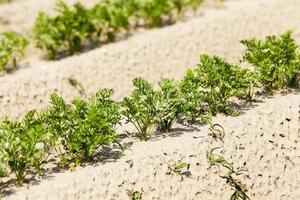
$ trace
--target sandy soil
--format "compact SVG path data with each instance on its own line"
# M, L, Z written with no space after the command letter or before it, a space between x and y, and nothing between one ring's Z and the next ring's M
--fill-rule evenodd
M280 95L267 99L247 111L241 117L219 117L214 120L223 125L226 132L224 144L212 140L208 135L207 127L199 127L195 129L186 128L177 130L177 136L162 138L145 143L137 142L126 152L124 157L113 162L100 163L96 166L81 167L75 172L57 173L37 184L33 183L27 187L18 188L16 193L7 197L7 199L126 199L126 189L144 189L144 199L229 199L231 193L230 189L218 175L218 168L209 169L205 156L207 150L212 147L224 146L223 155L237 166L245 165L249 170L248 175L241 178L248 186L251 199L280 199L293 200L300 199L300 159L299 154L300 126L299 117L300 93L286 95ZM68 78L72 77L80 82L88 95L104 87L115 88L117 100L128 94L131 89L131 80L137 76L141 76L154 83L162 76L180 78L188 68L196 64L201 53L220 55L233 62L238 62L243 48L239 40L251 37L262 37L272 34L280 34L288 30L293 30L295 38L300 45L300 0L245 0L237 2L228 2L223 9L205 10L201 16L171 26L138 33L120 42L109 44L83 54L52 62L47 62L30 58L23 63L23 68L0 78L0 117L8 115L17 119L29 110L44 108L48 103L48 97L54 89L68 99L80 93L68 83ZM169 160L190 162L192 177L185 177L181 183L179 175L166 175ZM0 8L0 17L4 11L6 17L12 22L21 23L22 15L19 13L15 16L10 13L19 5L11 4ZM34 4L48 8L54 1L42 1ZM23 3L31 6L34 1L27 0ZM24 30L32 23L28 20L24 25Z
M28 189L22 188L14 194L4 199L106 199L127 199L126 189L133 189L143 191L143 199L197 199L202 200L229 199L232 192L223 179L218 176L225 172L219 172L218 168L210 168L206 158L206 150L215 147L222 147L223 151L221 154L229 161L233 162L235 167L246 166L249 171L239 178L248 185L250 199L295 200L300 199L300 175L299 170L300 166L299 145L300 139L299 124L300 94L291 94L283 96L278 96L268 99L263 99L263 103L257 105L239 117L218 117L215 122L221 124L225 129L225 136L224 143L215 141L209 137L207 127L202 127L198 129L186 128L170 136L146 142L136 142L129 150L125 151L125 156L118 160L95 166L88 166L84 168L80 168L75 172L67 172L59 174L51 174L51 178L44 180L37 185L32 185ZM168 163L173 160L179 162L187 162L191 164L191 177L184 177L182 181L178 174L168 175Z

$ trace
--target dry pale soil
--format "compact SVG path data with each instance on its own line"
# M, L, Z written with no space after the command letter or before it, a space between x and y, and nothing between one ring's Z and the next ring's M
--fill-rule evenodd
M254 103L243 110L243 114L237 117L218 116L212 120L225 128L224 142L216 141L208 135L208 126L184 127L177 125L174 131L146 142L136 141L124 152L124 156L118 159L106 159L95 164L77 168L74 172L54 172L38 181L32 181L24 187L9 189L4 199L43 199L127 199L126 189L133 189L143 191L143 199L179 199L219 200L229 199L232 193L231 189L219 175L225 174L223 170L216 167L209 167L206 157L206 152L213 147L221 147L218 153L233 163L235 167L244 166L249 170L239 177L247 186L249 198L260 200L300 200L300 95L299 91L294 91L287 94L278 94L267 97L259 97L260 102ZM238 42L242 39L254 37L261 38L273 34L277 35L292 29L295 40L300 44L300 0L238 0L226 2L221 8L205 8L197 15L170 26L157 29L138 31L127 38L78 55L51 62L43 60L41 52L34 49L29 50L27 59L22 62L19 70L0 76L0 117L7 115L13 118L21 118L28 110L45 108L48 103L50 94L55 90L69 100L80 93L67 80L73 77L82 84L87 95L92 94L103 87L115 88L115 99L120 99L132 90L131 79L141 76L153 83L163 77L181 78L186 70L196 65L200 54L217 54L237 64L244 47ZM14 30L21 33L29 30L39 10L44 10L51 14L55 1L49 0L45 1L25 0L0 6L0 30ZM168 174L168 162L173 161L190 163L190 176L181 178L179 174ZM97 1L87 0L82 2L91 5ZM70 4L76 2L69 0ZM121 127L120 132L125 132Z

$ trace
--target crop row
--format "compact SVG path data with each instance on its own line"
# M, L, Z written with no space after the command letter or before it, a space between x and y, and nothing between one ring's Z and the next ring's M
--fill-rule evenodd
M0 4L5 3L11 2L11 0L0 0Z
M247 47L242 58L253 66L254 70L243 69L237 66L233 65L218 57L205 55L200 56L200 62L195 69L189 69L183 79L179 81L171 79L161 79L158 83L158 89L142 78L137 78L133 80L134 89L131 95L118 102L112 100L113 90L109 89L101 90L88 99L76 98L69 104L65 102L63 98L54 93L51 95L50 106L41 112L32 111L27 114L22 121L12 121L5 117L0 126L0 158L3 176L4 170L15 174L17 183L22 185L28 173L40 174L42 168L42 164L46 162L50 151L60 157L61 165L65 168L70 162L77 164L91 160L99 147L115 142L119 144L119 140L116 133L116 126L121 124L122 118L136 127L138 137L143 140L148 140L155 131L159 133L170 131L174 122L179 121L185 121L189 123L198 123L209 122L211 116L221 112L227 114L236 114L237 110L231 105L230 100L233 97L250 101L254 98L253 92L256 88L260 88L269 93L283 89L288 86L297 86L299 82L300 57L297 51L297 46L291 36L291 31L278 37L274 36L268 37L264 40L249 39L241 42Z
M82 3L76 3L73 8L68 6L61 0L59 0L56 5L57 16L53 17L47 15L43 12L39 13L35 21L34 26L30 33L30 38L32 38L36 46L46 51L49 59L55 59L58 52L67 52L70 54L78 53L83 47L93 46L112 41L119 35L123 35L135 28L141 26L150 28L172 23L179 19L185 11L192 9L197 9L201 4L203 0L103 0L91 8L86 8ZM5 32L0 43L0 72L12 64L15 68L16 61L24 56L25 49L28 44L28 39L23 38L12 32Z

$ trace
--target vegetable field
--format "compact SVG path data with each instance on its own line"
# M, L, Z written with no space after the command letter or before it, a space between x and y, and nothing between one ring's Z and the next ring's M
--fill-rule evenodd
M292 19L287 27L284 22L300 8L299 2L289 0L293 6L284 7L279 0L268 2L261 0L238 2L213 2L219 8L184 21L184 16L198 12L203 2L198 0L101 1L89 7L80 2L71 6L63 1L57 1L53 15L40 11L28 35L5 30L0 39L0 67L4 73L0 78L1 88L0 103L3 107L0 125L0 194L5 199L48 198L51 193L56 193L49 199L96 199L100 197L111 199L297 199L299 195L299 136L300 98L299 94L300 72L299 28ZM272 16L263 32L240 33L240 27L230 23L242 16L248 21L242 26L249 27L260 25L262 20L252 17L261 15L260 8ZM225 28L224 24L230 24L234 37L218 38L218 26ZM38 46L53 61L33 59ZM231 54L229 40L237 47ZM207 42L208 50L203 52L201 46ZM282 7L281 12L271 12L278 7ZM216 41L221 41L222 46L214 46ZM144 29L135 35L134 30ZM215 39L209 39L211 34L215 34ZM193 39L198 38L209 38L199 41ZM116 38L129 36L120 41ZM127 54L134 50L137 54ZM261 4L269 5L263 8Z

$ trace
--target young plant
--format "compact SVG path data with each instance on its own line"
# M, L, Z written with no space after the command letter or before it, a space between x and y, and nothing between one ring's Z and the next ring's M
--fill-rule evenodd
M247 191L247 186L240 181L239 179L233 177L238 176L244 174L242 173L248 170L242 168L240 169L235 170L233 167L234 166L227 166L226 168L229 170L227 174L223 176L219 176L227 181L225 182L230 185L232 190L234 191L232 195L231 196L230 200L250 200L249 196L246 194L248 190Z
M182 13L191 7L195 10L200 6L203 1L204 0L147 0L142 3L140 15L145 21L146 25L150 27L155 27L162 26L165 22L172 23L176 20L178 20L182 15Z
M163 21L164 23L163 17L167 17L166 16L170 18L173 10L172 8L171 1L169 0L147 0L143 5L141 14L143 19L145 19L146 24L151 27L155 27L163 25Z
M177 174L181 176L181 182L183 179L183 175L188 176L188 178L191 174L190 169L189 171L190 167L190 164L185 162L176 163L175 161L170 161L169 164L168 169L168 173L166 174L170 174L174 173Z
M56 3L56 10L59 14L55 17L50 17L41 11L36 19L35 24L33 30L33 36L36 42L36 46L43 49L47 50L49 59L54 59L58 51L64 50L65 46L68 48L69 53L73 54L81 50L82 45L87 41L95 31L92 21L92 13L81 4L79 3L75 4L73 9L70 8L61 0Z
M220 139L222 142L223 140L223 139L225 136L225 131L223 127L219 124L212 124L211 122L209 129L210 133L209 131L209 136L212 136L215 140Z
M209 117L207 117L207 113L208 107L206 103L204 102L205 94L201 87L200 83L200 79L197 77L193 71L189 69L186 74L182 81L181 81L179 85L180 103L180 117L190 123L203 122L205 122L209 121Z
M56 6L56 10L59 14L55 21L57 22L56 26L58 26L60 34L63 40L67 44L68 50L71 54L75 54L75 53L80 51L82 46L95 30L95 28L92 23L92 16L89 10L80 3L76 3L72 9L67 6L62 0L59 0Z
M231 163L230 163L221 156L214 153L214 151L221 148L222 147L216 147L211 149L207 152L206 156L211 167L212 166L219 166L221 164L222 166L226 166L230 167L232 166Z
M155 125L156 119L156 107L155 109L156 101L155 97L156 95L152 85L145 80L141 78L136 78L132 81L135 88L130 97L125 97L122 102L123 109L122 113L125 117L127 123L132 123L138 131L139 137L143 140L147 140L149 139Z
M229 184L234 192L231 196L230 200L247 200L251 199L246 195L247 189L245 184L244 184L239 180L234 177L244 174L242 173L248 170L244 169L246 168L241 168L235 169L231 163L230 163L221 156L213 153L213 152L221 147L217 147L212 149L207 152L207 159L211 166L215 165L219 167L222 166L228 170L227 174L220 176L221 178L225 179L227 184Z
M260 83L264 86L266 91L270 93L274 91L279 90L287 86L296 86L299 81L299 74L300 64L298 56L296 50L297 46L294 40L292 39L290 30L279 37L275 36L270 36L263 40L251 39L247 40L243 40L240 42L246 46L246 50L244 54L243 59L253 65L255 69L256 74Z
M147 0L143 1L137 0L104 0L100 2L93 7L89 9L78 3L71 8L65 4L63 0L59 0L56 6L56 10L59 14L55 17L49 17L44 12L40 12L35 22L35 25L33 29L33 36L36 42L37 47L47 50L49 59L55 59L56 53L60 51L68 50L69 54L73 54L80 51L83 46L101 42L113 41L117 35L123 30L127 31L132 27L138 25L140 21L144 21L146 25L151 27L160 26L166 21L165 18L169 18L169 21L173 22L172 16L176 13L178 17L187 7L194 7L200 4L203 0Z
M204 100L209 107L210 112L214 115L221 112L232 114L233 109L229 103L229 98L235 96L244 96L248 95L251 88L252 82L252 73L245 69L239 68L226 62L222 59L216 56L201 55L200 58L200 63L194 71L195 75L199 80L199 84L203 90L204 94Z
M19 36L15 33L11 32L5 32L1 34L2 36L0 40L0 71L5 70L10 64L15 69L17 66L17 61L21 59L25 56L25 50L28 45L28 41L24 38Z
M130 97L125 97L122 103L123 107L124 107L123 114L126 118L127 123L132 123L138 131L139 135L143 140L148 140L155 126L158 131L170 131L172 125L177 118L179 111L179 105L180 103L178 93L178 89L176 84L174 80L170 79L161 79L158 84L159 84L159 89L155 91L151 84L145 80L141 78L137 78L133 80L133 84L136 88L132 93Z
M96 150L102 145L109 144L115 141L117 136L115 132L115 129L120 120L119 105L111 99L113 91L108 89L105 89L100 91L88 100L83 100L78 98L74 99L72 105L66 104L64 100L56 94L52 94L51 99L51 105L44 113L43 117L48 130L52 137L52 145L56 147L61 156L63 166L66 166L67 161L71 160L78 164L83 161L89 161L93 156ZM59 144L55 144L57 140Z
M158 130L163 132L170 131L173 123L178 117L180 110L180 103L178 86L177 85L173 79L161 79L158 83L159 87L160 87L158 91L156 91L155 99L156 103L155 107L156 117L156 122L157 128Z
M0 136L0 147L1 161L11 172L15 174L17 180L16 180L19 185L22 185L24 181L26 176L30 171L34 169L36 173L40 173L42 164L46 159L46 155L50 148L47 142L48 140L48 136L46 130L42 121L33 110L32 112L27 113L24 119L20 122L15 122L11 121L7 118L4 119L0 127L2 133Z
M0 178L3 177L9 176L8 175L8 173L3 164L0 163ZM0 160L1 162L1 157Z
M58 22L58 18L52 18L46 15L44 12L40 12L37 18L36 18L34 26L32 30L33 36L37 48L45 49L47 51L48 59L55 59L56 54L60 49L64 41L63 39L63 35L59 29Z
M127 194L130 200L142 200L142 197L143 193L142 192L131 189L130 191L129 189L125 191L127 191Z

